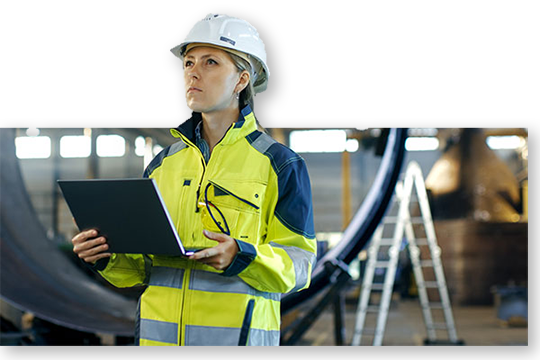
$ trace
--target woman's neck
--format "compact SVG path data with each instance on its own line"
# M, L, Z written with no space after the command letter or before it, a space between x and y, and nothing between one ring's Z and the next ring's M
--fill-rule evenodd
M215 146L222 138L233 122L237 121L240 112L238 107L231 107L207 113L202 113L203 123L202 135L210 147L211 152Z

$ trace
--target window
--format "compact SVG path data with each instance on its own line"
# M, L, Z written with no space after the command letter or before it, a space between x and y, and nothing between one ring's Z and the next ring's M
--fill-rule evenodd
M124 156L126 148L125 140L122 136L118 135L101 135L97 137L96 144L97 150L96 152L98 156L103 157L120 157Z
M345 151L352 152L356 152L359 148L359 142L355 139L347 139L347 132L344 130L299 130L290 132L290 146L292 150L299 153L303 152L308 153L341 152Z
M66 158L82 158L89 157L91 153L91 138L87 136L81 135L83 136L63 136L60 140L60 153L61 157Z
M515 135L509 136L489 136L486 138L486 142L489 147L494 150L509 149L518 149L526 145L526 141L523 137Z
M34 136L32 137L18 137L15 139L16 151L16 156L20 159L45 159L51 157L51 141L50 137L44 136Z
M408 137L405 143L405 147L407 151L431 151L439 149L439 140L435 137Z

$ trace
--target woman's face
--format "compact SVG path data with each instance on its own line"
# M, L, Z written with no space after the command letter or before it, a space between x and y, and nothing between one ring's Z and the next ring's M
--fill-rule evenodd
M196 112L207 113L212 111L221 110L238 104L236 97L236 93L244 88L240 84L240 74L229 55L224 51L216 48L200 46L192 49L184 56L184 74L186 97L188 107Z

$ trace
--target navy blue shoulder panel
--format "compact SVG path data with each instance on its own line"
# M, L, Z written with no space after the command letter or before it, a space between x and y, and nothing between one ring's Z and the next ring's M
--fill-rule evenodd
M304 159L286 146L272 139L267 135L257 130L245 137L250 144L257 143L267 144L259 149L268 157L272 166L278 177L278 200L275 211L275 216L290 230L296 233L311 239L315 237L313 217L312 198L310 179ZM261 141L260 136L266 137L266 141Z

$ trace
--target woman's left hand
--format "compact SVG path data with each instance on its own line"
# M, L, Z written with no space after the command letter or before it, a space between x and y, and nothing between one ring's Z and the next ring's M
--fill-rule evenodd
M190 260L196 260L213 267L218 270L225 270L232 262L239 249L235 240L231 237L225 234L211 232L207 230L203 230L203 234L209 239L219 242L217 246L199 251L189 257Z

